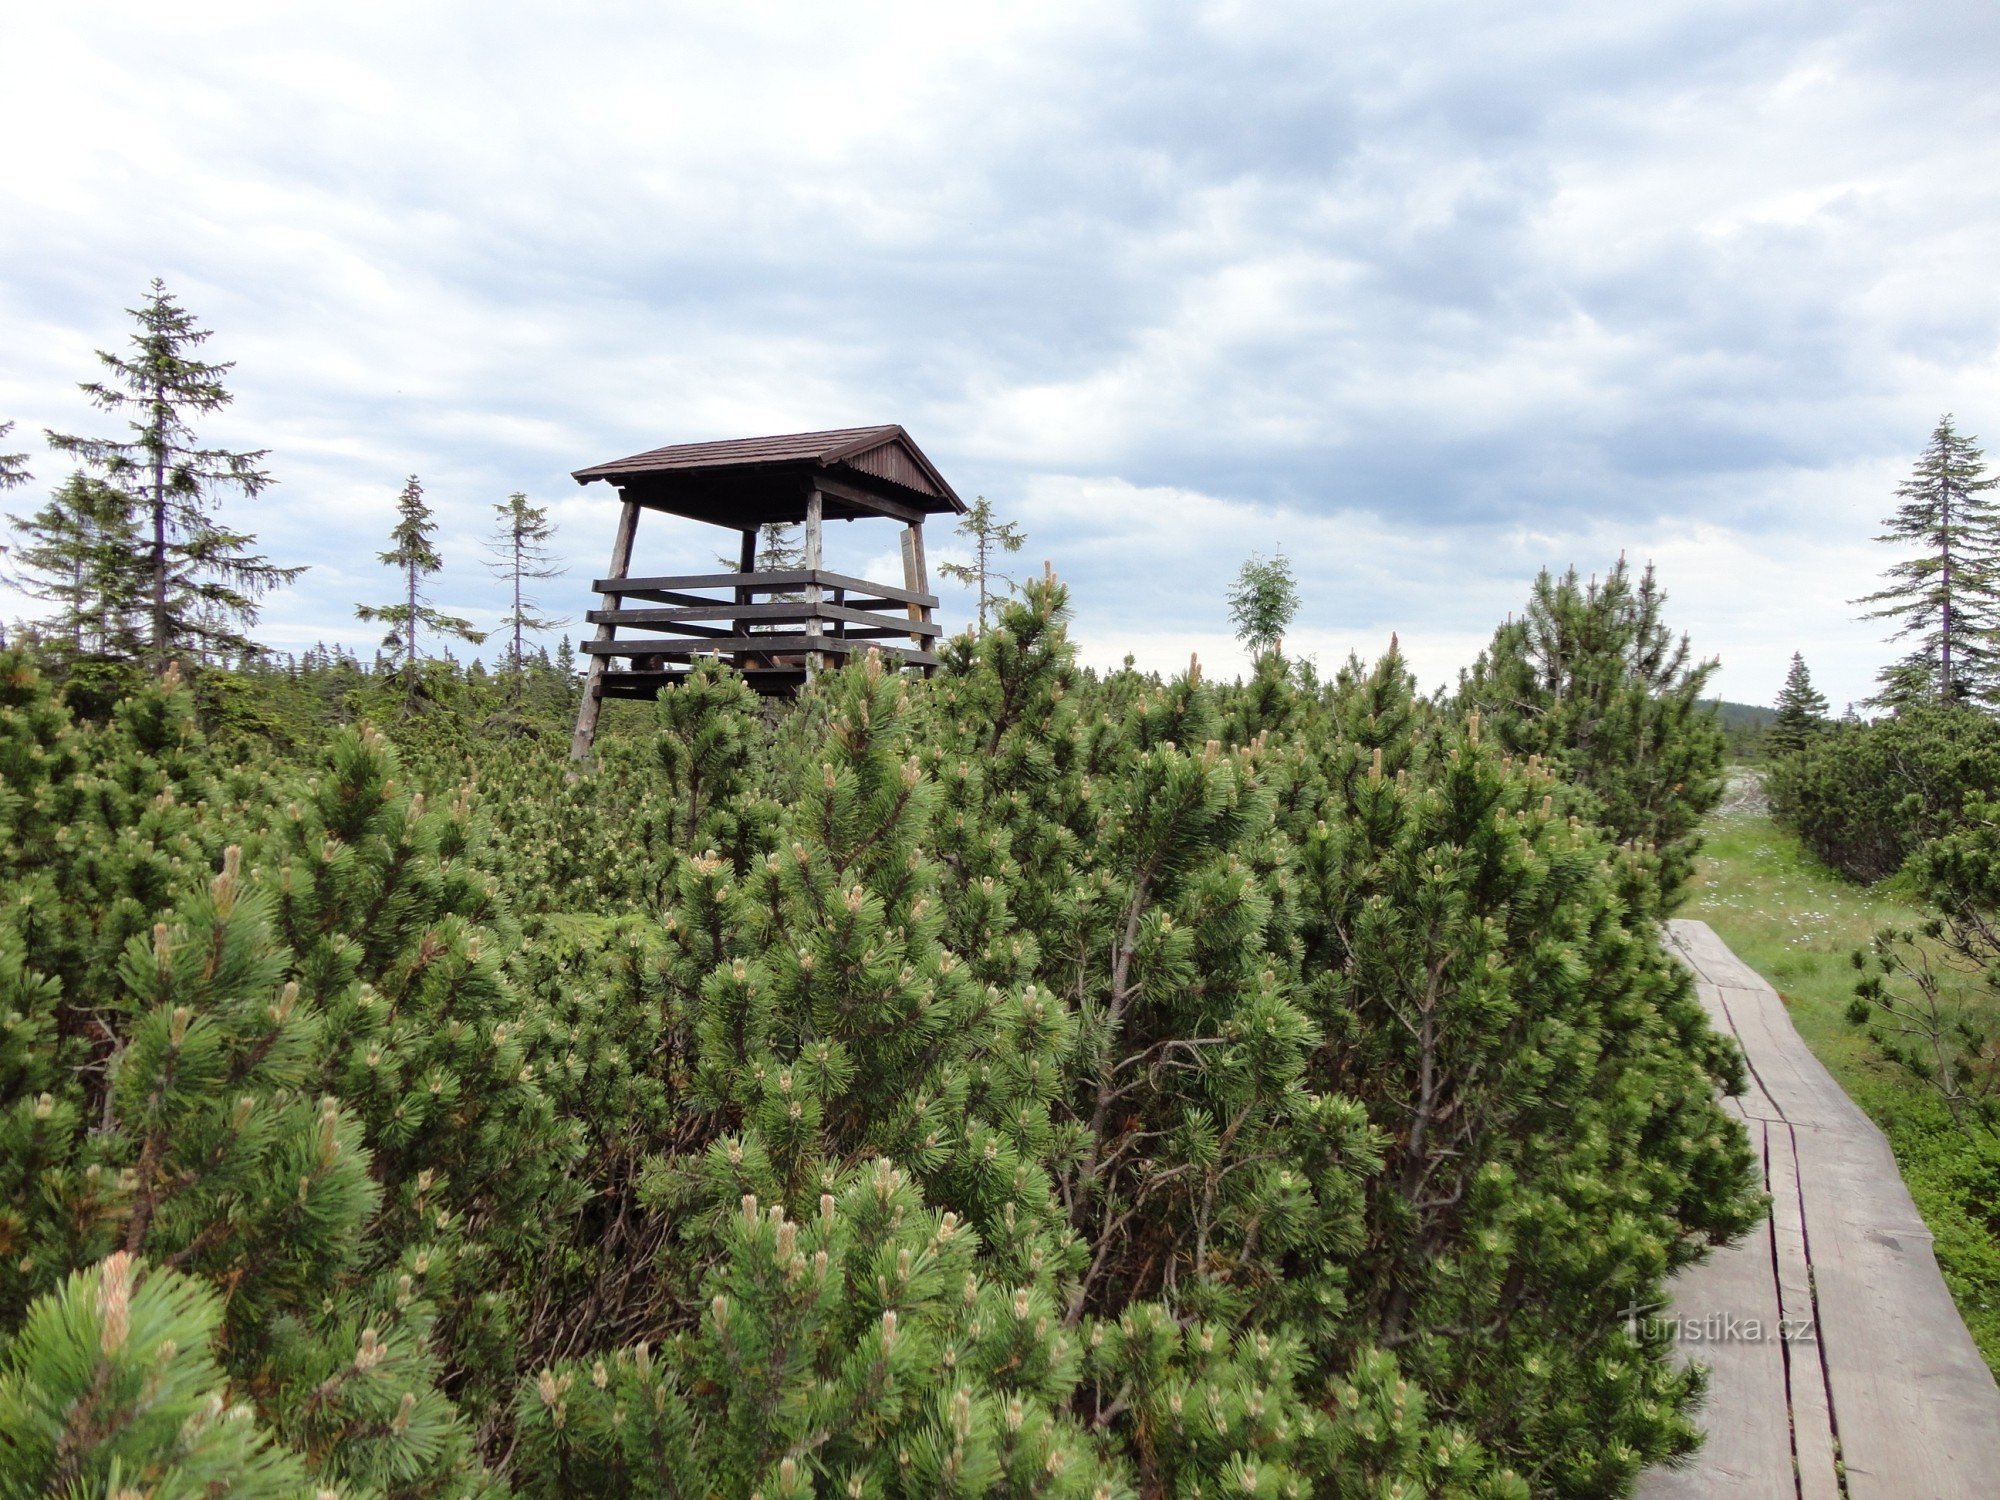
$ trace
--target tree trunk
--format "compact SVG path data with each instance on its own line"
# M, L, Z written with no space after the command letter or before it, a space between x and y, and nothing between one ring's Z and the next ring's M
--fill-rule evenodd
M976 549L978 580L978 632L982 637L987 631L988 596L989 539L986 531L981 530L976 537Z
M513 540L514 544L513 569L513 626L512 667L517 677L522 669L523 640L522 605L522 540L517 519Z
M152 509L153 531L151 560L152 626L151 654L154 670L164 672L170 647L167 602L167 524L165 485L166 463L166 436L160 412L164 403L164 384L157 377L153 385L154 402L150 435L153 462Z
M1952 592L1951 525L1951 489L1947 472L1941 476L1942 555L1941 668L1940 700L1949 704L1954 698L1952 671Z
M822 600L822 590L816 576L822 565L823 497L816 487L808 492L804 526L805 568L813 576L806 589L807 602L813 611L805 623L808 641L807 660L807 681L812 682L824 668L824 654L815 648L823 632L818 610Z

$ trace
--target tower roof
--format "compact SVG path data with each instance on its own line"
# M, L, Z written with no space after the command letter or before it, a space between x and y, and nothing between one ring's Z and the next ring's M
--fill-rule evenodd
M965 504L900 425L890 424L793 434L675 444L574 471L580 485L604 479L640 505L718 524L742 527L803 520L807 493L818 488L830 519L882 513L907 519L933 514L964 514Z

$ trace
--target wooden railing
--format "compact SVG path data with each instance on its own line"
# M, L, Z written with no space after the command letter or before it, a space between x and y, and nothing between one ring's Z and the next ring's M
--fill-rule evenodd
M647 697L682 677L696 657L715 656L730 662L760 691L787 692L828 661L876 649L893 663L929 671L939 663L932 649L941 630L931 617L939 602L936 596L820 569L781 570L599 579L593 585L606 606L587 613L587 623L604 628L582 647L591 656L625 660L624 668L606 663L602 690L613 697Z

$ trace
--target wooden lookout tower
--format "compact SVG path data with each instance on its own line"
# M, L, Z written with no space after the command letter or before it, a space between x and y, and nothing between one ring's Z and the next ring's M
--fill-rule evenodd
M649 698L683 678L697 657L717 657L737 668L752 687L765 695L793 694L829 661L877 648L888 661L928 673L935 668L936 598L929 592L922 528L929 515L963 514L967 508L900 425L887 425L664 447L574 472L579 484L608 480L623 504L607 576L594 582L602 606L586 614L597 635L585 643L587 675L571 753L577 759L589 755L604 697ZM638 577L630 567L639 515L648 510L694 519L740 532L739 570ZM821 564L825 522L883 517L902 524L903 582L898 588L828 571ZM803 524L803 567L758 570L757 544L766 524Z

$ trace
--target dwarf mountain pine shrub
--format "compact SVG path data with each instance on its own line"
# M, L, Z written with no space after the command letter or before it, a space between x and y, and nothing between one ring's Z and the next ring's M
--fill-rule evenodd
M0 657L0 1383L10 1424L65 1398L36 1314L100 1340L88 1312L118 1278L187 1309L188 1399L238 1425L207 1473L392 1496L523 1493L1605 1496L1689 1445L1696 1380L1627 1336L1620 1316L1755 1208L1746 1149L1712 1094L1738 1080L1655 929L1674 810L1645 782L1638 833L1594 821L1616 798L1581 784L1577 745L1526 747L1488 716L1417 697L1399 651L1321 679L1270 654L1244 685L1081 669L1067 638L1065 589L1043 578L920 682L865 660L774 706L717 667L608 722L594 766L575 776L523 692L493 732L497 687L439 666L401 754L366 725L316 722L297 705L371 702L350 664L232 679L232 694L151 684L101 726L72 723L24 656ZM175 1473L183 1440L113 1434L71 1440L76 1474ZM1654 766L1703 763L1664 715ZM228 722L205 738L195 704L228 701Z

